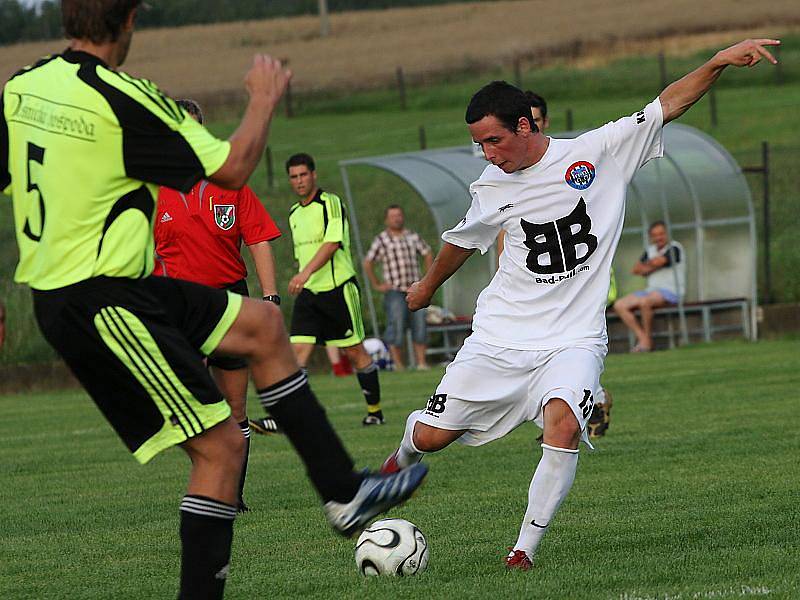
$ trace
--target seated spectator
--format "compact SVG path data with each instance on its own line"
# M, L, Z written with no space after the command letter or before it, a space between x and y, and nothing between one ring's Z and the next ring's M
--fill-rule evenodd
M631 352L647 352L653 349L652 330L653 312L656 308L678 304L685 289L685 269L684 250L678 242L670 240L665 223L657 220L649 228L650 244L632 269L632 273L646 278L647 286L645 290L626 295L615 302L613 308L628 328L634 332L638 341ZM641 314L641 325L637 320L634 312L638 308Z

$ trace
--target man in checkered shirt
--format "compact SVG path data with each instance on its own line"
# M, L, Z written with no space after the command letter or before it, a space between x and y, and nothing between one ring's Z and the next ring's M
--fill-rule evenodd
M427 337L425 311L409 312L405 298L407 289L421 277L417 255L423 256L426 271L430 268L433 258L430 247L418 234L405 228L404 213L400 205L392 204L385 209L385 219L386 229L375 237L364 261L364 265L372 287L384 294L384 305L387 318L387 328L384 338L388 345L396 369L403 370L403 364L401 350L406 327L410 325L416 359L417 369L427 370L429 368L426 361ZM374 261L381 260L383 282L379 282L374 270Z

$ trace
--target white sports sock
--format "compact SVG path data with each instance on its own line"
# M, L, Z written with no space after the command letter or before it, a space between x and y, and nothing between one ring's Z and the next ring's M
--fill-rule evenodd
M513 549L525 551L529 558L532 558L552 519L571 488L575 477L578 459L578 450L560 448L542 444L543 454L532 479L528 495L529 501L518 539Z
M422 460L424 453L419 451L415 446L413 442L413 435L414 427L417 421L417 415L423 412L418 410L411 413L407 419L404 435L397 453L396 461L401 468L405 468L414 464L418 463Z
M606 402L606 396L604 388L601 387L594 395L595 405L604 405Z

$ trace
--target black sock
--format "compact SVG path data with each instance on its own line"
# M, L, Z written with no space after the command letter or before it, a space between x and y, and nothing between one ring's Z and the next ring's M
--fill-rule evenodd
M249 422L246 417L244 420L238 423L246 442L245 453L239 485L238 494L238 499L240 506L244 505L243 494L247 470L249 456L251 432L250 431Z
M381 413L380 398L380 387L378 375L378 366L373 362L366 368L357 370L356 375L368 406L368 412L371 414L377 414Z
M323 501L347 502L353 498L363 477L353 471L353 462L327 418L324 410L311 390L306 376L301 370L285 379L257 392L263 407L268 410L287 436L304 463L309 477Z
M228 574L233 534L233 523L236 513L236 507L204 496L185 495L180 507L181 520L180 531L182 549L181 578L179 600L215 600L223 598L225 582Z

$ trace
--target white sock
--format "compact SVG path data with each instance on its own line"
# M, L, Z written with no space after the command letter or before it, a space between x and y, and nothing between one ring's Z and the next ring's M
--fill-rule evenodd
M397 463L401 468L405 468L414 464L418 463L422 460L424 453L419 451L415 446L413 442L413 435L414 427L417 421L417 415L423 412L419 410L411 413L407 419L404 435L397 453Z
M552 519L571 488L575 477L578 459L578 450L559 448L542 444L543 454L532 479L528 496L529 500L527 509L514 550L524 550L530 559L532 558Z
M602 388L594 394L595 405L604 405L606 402L606 397L604 388L600 387Z

